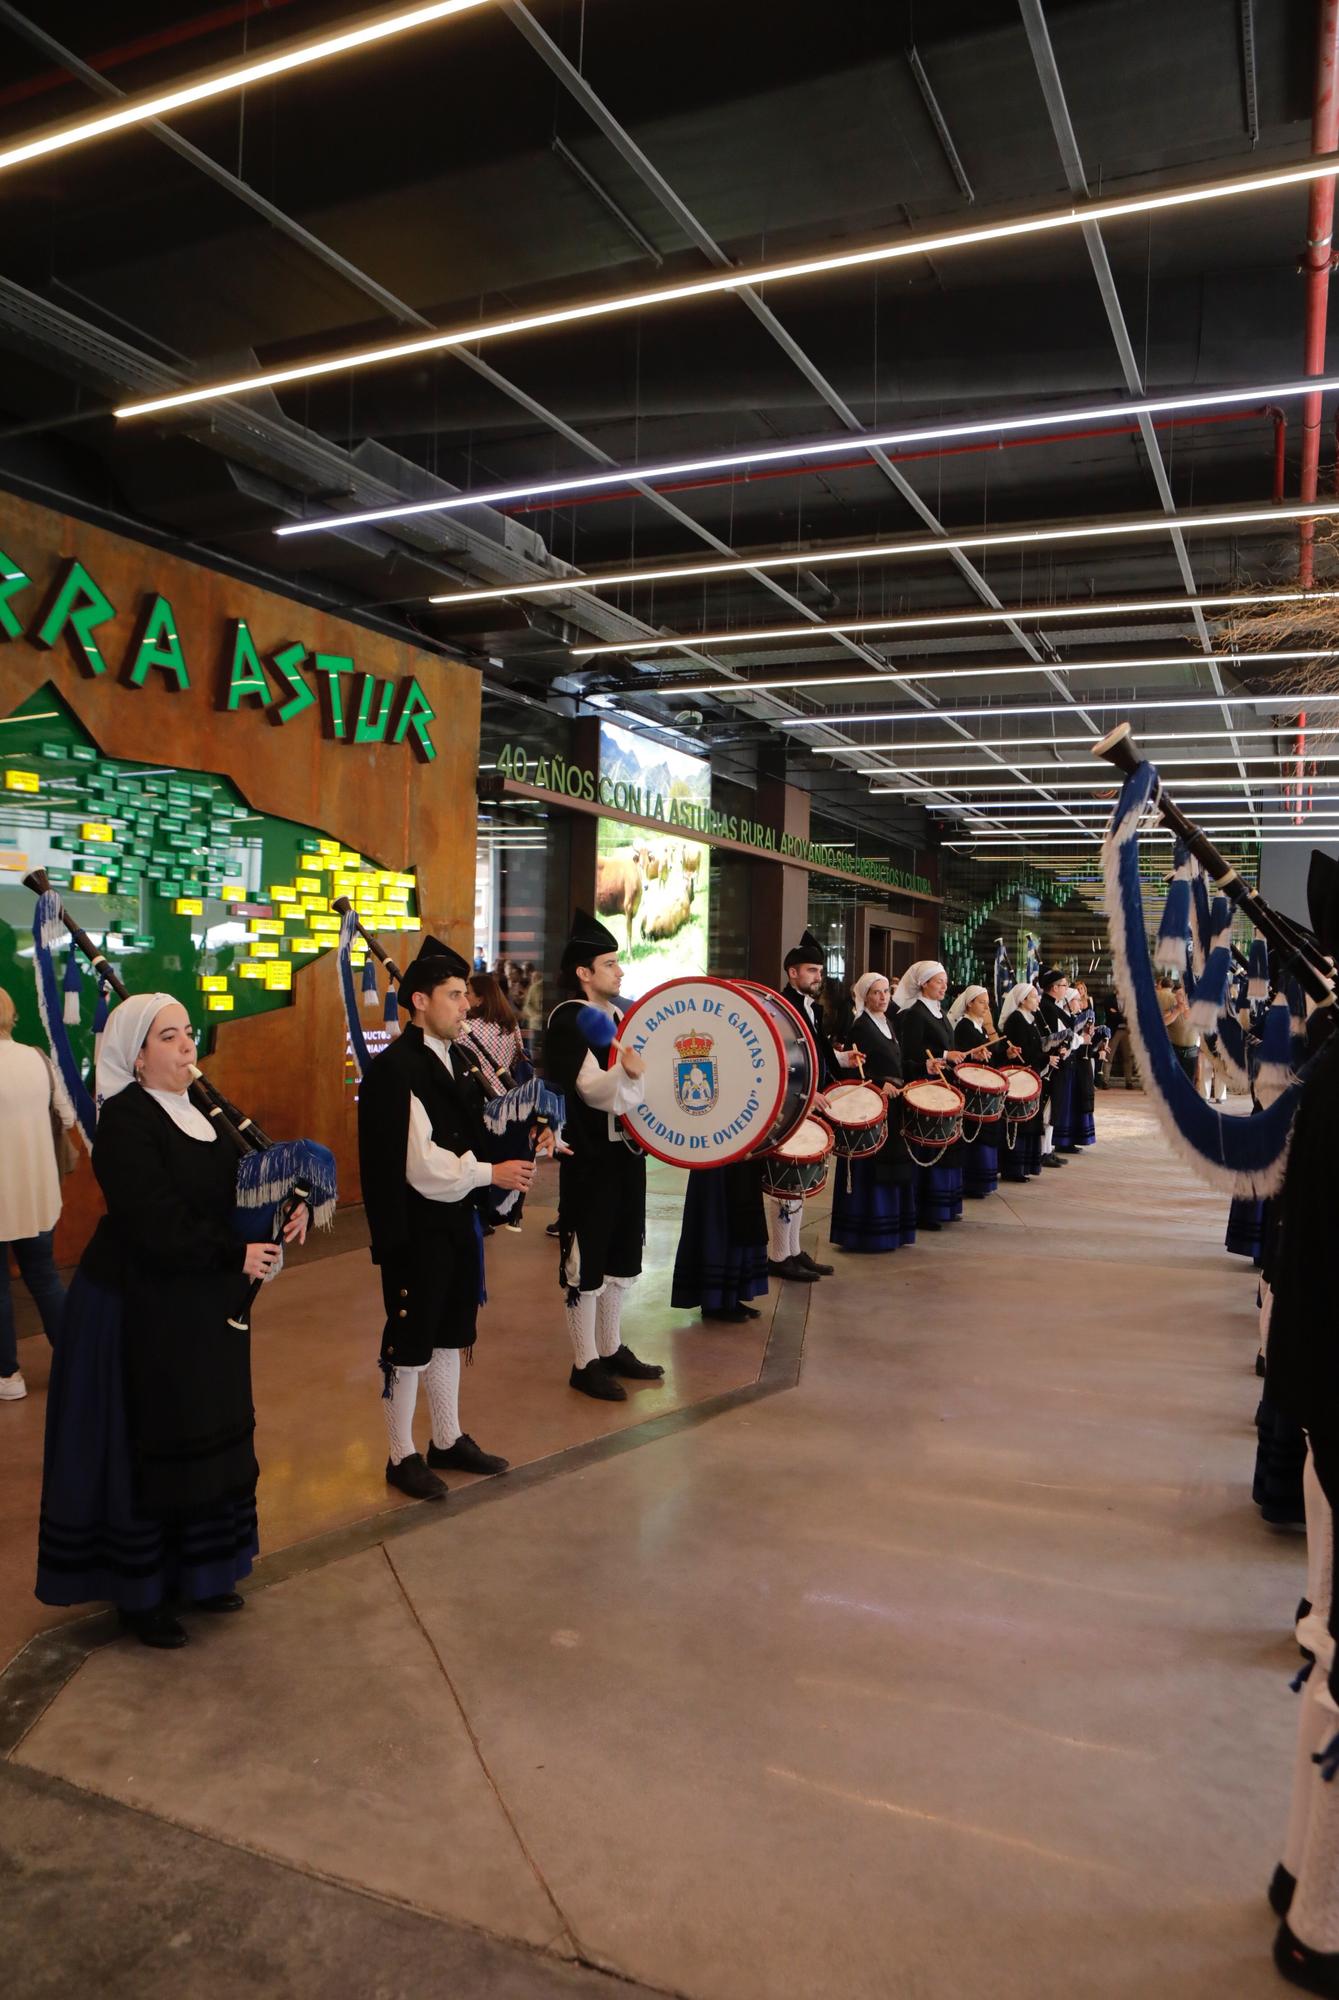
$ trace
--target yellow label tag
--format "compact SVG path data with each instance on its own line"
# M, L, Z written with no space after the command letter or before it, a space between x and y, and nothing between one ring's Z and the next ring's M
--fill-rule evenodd
M301 898L301 903L304 911L314 911L328 912L330 908L330 902L328 898L320 895L306 895Z
M320 877L299 876L295 878L295 887L300 894L319 894L323 887Z
M266 967L262 964L245 961L237 965L236 970L239 976L244 979L263 980L265 976Z
M40 788L39 774L17 769L4 772L4 788L10 791L24 793L37 793Z
M204 905L202 899L186 897L179 897L174 900L173 907L175 913L188 916L197 916L203 914Z
M279 937L283 935L283 920L257 918L252 920L249 935L257 937Z
M244 884L225 884L220 891L221 899L225 901L240 901L246 899L247 892Z
M321 942L315 937L304 935L293 935L288 940L289 950L294 953L313 953L318 952L323 948Z
M267 990L291 990L292 978L292 964L286 961L265 966L265 985Z
M269 899L274 902L293 902L297 900L297 893L296 888L290 885L272 885L269 891Z
M333 933L337 935L341 927L341 919L336 915L323 915L319 913L312 913L308 928L313 932L325 934Z
M108 878L101 875L75 873L71 879L72 890L88 893L104 893L108 887Z
M251 956L253 960L273 959L278 957L279 948L277 944L272 942L256 942L251 945Z
M318 839L318 851L323 855L337 856L341 853L340 843L334 840Z
M201 974L199 978L199 985L202 991L212 994L228 991L228 981L226 975L213 975Z
M92 822L81 823L80 832L81 839L86 841L111 842L114 837L112 826L106 823Z
M211 992L206 999L206 1011L210 1013L225 1013L233 1011L235 1006L234 996L229 993L223 993Z

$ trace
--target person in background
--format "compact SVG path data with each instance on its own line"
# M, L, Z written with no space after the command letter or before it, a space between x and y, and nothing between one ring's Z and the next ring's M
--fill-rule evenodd
M54 1070L39 1050L12 1040L17 1010L9 993L0 988L0 1204L0 1401L21 1401L28 1392L19 1364L9 1276L9 1253L12 1249L20 1274L37 1307L48 1340L54 1348L61 1325L65 1295L52 1261L52 1235L61 1210L60 1180L55 1148L53 1119L68 1131L75 1116L64 1091L57 1089Z
M884 1094L888 1133L882 1146L873 1155L835 1162L830 1240L844 1250L863 1253L889 1252L916 1241L915 1166L902 1138L900 1097L903 1075L900 1046L887 1017L892 993L887 976L872 970L854 982L851 1040L862 1059L861 1080Z
M1140 1087L1132 1039L1125 1012L1118 994L1113 988L1105 1000L1102 1016L1110 1036L1105 1065L1105 1077L1099 1079L1099 1087L1114 1086L1119 1065L1125 1090L1132 1090Z
M901 976L891 998L897 1011L895 1030L900 1047L904 1077L909 1081L942 1077L945 1065L958 1061L953 1032L942 1006L947 989L947 975L942 963L927 960L914 962ZM963 1201L963 1170L959 1163L950 1163L952 1148L940 1164L917 1166L916 1193L917 1229L934 1231L961 1217Z
M1200 1031L1190 1021L1188 1003L1183 989L1164 974L1158 981L1158 1001L1164 1024L1179 1061L1190 1081L1198 1089Z
M522 1082L528 1073L528 1057L516 1013L497 980L491 974L474 972L468 977L469 1011L460 1038L462 1047L480 1057L486 1072L508 1072L503 1082ZM491 1235L496 1219L511 1233L520 1233L525 1191L510 1190L497 1197L505 1207L494 1206L492 1216L484 1219L485 1232Z

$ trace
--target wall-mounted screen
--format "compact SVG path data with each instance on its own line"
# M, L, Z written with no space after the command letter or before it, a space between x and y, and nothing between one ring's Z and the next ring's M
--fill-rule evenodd
M710 806L710 767L706 760L662 746L611 723L600 724L600 771L603 794L631 813L660 822L654 829L603 817L599 823L596 902L598 915L618 940L623 971L622 992L635 999L667 979L706 973L710 884L710 849L673 824L671 814L675 801Z

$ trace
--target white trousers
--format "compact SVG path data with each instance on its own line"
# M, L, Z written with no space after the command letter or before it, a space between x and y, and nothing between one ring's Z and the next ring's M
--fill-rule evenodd
M768 1196L766 1202L768 1225L768 1257L772 1263L781 1263L800 1253L803 1202L799 1200L790 1201Z

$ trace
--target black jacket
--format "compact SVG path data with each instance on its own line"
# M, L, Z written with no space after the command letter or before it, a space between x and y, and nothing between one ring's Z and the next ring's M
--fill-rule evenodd
M482 1095L471 1074L458 1081L448 1074L439 1057L426 1046L421 1030L409 1023L394 1042L371 1062L360 1084L358 1107L360 1175L374 1263L382 1263L424 1237L474 1240L474 1201L468 1197L452 1202L430 1200L409 1186L406 1170L411 1095L418 1098L428 1113L434 1144L456 1154L471 1152L479 1159L489 1158L489 1139L482 1120Z
M842 1070L835 1060L831 1038L825 1025L822 1007L816 999L802 993L787 980L780 989L781 994L801 1015L813 1034L819 1058L818 1089L822 1089L835 1082L851 1079L849 1073Z
M864 1080L875 1086L888 1082L900 1084L904 1077L903 1059L896 1035L885 1035L866 1012L854 1020L851 1032L852 1044L864 1055ZM882 1148L873 1157L876 1178L882 1181L907 1183L913 1178L914 1168L901 1134L902 1110L900 1099L894 1098L887 1104L888 1135Z
M918 999L910 1006L897 1014L895 1023L905 1077L909 1080L917 1080L928 1076L927 1057L941 1057L954 1047L952 1029L944 1014L935 1015L923 1001Z

